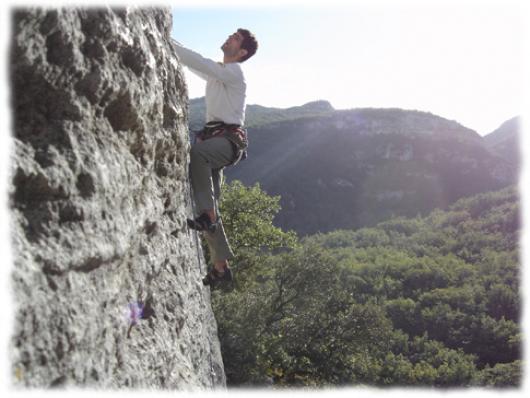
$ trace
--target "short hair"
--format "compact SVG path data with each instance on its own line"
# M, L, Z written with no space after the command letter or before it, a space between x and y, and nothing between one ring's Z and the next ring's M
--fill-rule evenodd
M243 36L243 41L240 48L247 50L247 54L241 58L239 62L243 62L245 61L256 53L258 47L258 43L254 35L250 31L245 29L240 28L236 31Z

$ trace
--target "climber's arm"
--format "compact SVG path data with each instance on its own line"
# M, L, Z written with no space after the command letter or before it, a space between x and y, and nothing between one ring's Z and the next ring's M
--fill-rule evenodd
M208 77L213 77L227 84L236 84L241 82L243 78L236 68L227 68L225 65L206 58L199 54L182 46L179 42L173 41L173 47L177 53L181 62L188 67L194 72L204 79Z
M184 62L181 57L180 52L183 47L182 44L173 39L171 39L171 43L173 48L178 55L182 63L184 63ZM189 69L195 74L201 78L205 80L207 80L209 76L205 74L188 66Z

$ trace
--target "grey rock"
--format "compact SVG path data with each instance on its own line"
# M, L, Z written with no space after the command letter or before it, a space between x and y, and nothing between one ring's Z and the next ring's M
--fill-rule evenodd
M10 61L11 98L14 124L10 204L15 261L12 279L16 307L11 353L13 384L24 387L58 387L67 386L105 388L128 387L186 389L224 387L226 383L209 290L201 285L201 275L207 270L197 236L187 230L184 219L192 213L188 169L187 90L179 63L169 44L172 19L169 9L128 7L119 9L104 8L20 9L13 10ZM132 320L130 305L143 304L143 317Z

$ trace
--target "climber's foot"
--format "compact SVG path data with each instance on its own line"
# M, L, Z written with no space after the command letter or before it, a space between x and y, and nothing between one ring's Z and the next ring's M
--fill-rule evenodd
M187 219L187 224L189 228L200 231L206 231L212 233L216 231L217 227L217 223L212 223L208 214L202 213L200 216L194 219Z
M233 282L233 275L231 270L228 266L224 266L223 272L214 267L209 271L202 281L205 286L212 286L212 287L221 282Z

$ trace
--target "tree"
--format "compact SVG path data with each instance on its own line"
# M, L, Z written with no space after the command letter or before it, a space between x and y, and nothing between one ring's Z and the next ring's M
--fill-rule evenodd
M477 374L473 383L480 386L497 387L519 387L522 379L522 369L523 365L521 360L508 363L499 363L492 367L487 366Z
M250 249L255 252L262 250L273 251L282 248L289 248L295 246L297 238L294 232L285 232L273 225L274 218L281 208L279 204L280 196L270 196L261 190L259 183L249 187L244 186L241 182L236 180L229 184L224 185L220 205L220 209L223 219L223 224L230 238L230 242L236 253Z

